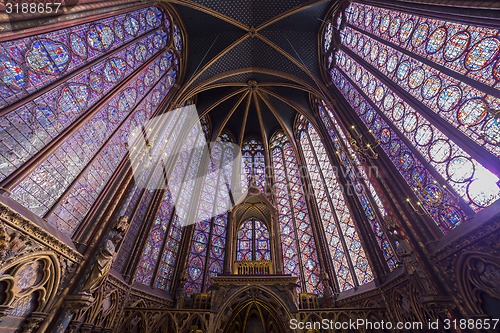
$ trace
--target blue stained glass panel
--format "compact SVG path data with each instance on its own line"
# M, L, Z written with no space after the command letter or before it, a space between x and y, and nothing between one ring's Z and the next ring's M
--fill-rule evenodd
M21 106L4 116L0 117L0 120L10 119L9 123L4 121L0 127L0 132L9 134L0 145L0 157L4 157L9 162L0 170L0 179L3 179L42 148L44 143L48 143L100 100L118 84L118 78L127 77L133 73L133 67L128 67L124 65L122 57L133 45L117 53L115 57L101 61L36 98ZM152 48L148 56L150 58L160 50ZM13 151L27 152L19 154L12 154ZM37 123L32 121L34 112ZM152 34L165 34L162 32L152 32ZM18 117L24 121L14 120ZM50 118L44 120L44 115ZM88 84L81 84L88 81Z
M298 120L300 124L297 128L301 148L304 154L312 185L322 220L323 226L333 260L337 280L341 290L344 291L354 287L355 283L364 284L373 280L373 275L364 251L362 247L350 212L343 195L339 181L323 144L317 132L312 125L307 122L301 115ZM354 270L350 271L348 260L352 263Z
M8 88L0 89L0 108L13 103L44 87L62 77L70 74L86 64L91 62L124 45L137 35L151 32L162 24L157 20L152 20L153 25L148 25L138 29L135 35L124 35L118 29L126 22L133 22L134 18L149 11L157 13L161 11L156 7L150 7L137 10L132 9L127 13L101 19L97 21L38 35L0 43L0 55L8 61L5 69L0 71L1 81L10 82ZM27 69L18 73L15 63L19 61L17 65ZM165 45L168 41L168 35L165 35ZM21 72L23 77L21 82L20 78ZM18 84L23 81L23 85Z
M272 157L275 181L275 194L277 199L280 227L280 232L285 270L286 273L298 276L302 291L321 294L324 286L319 282L319 265L316 250L315 240L312 236L312 231L302 183L295 154L289 140L283 132L279 132L271 139Z
M53 204L57 202L59 197L70 184L68 180L76 178L81 170L91 159L95 153L105 158L106 162L103 166L104 170L95 172L106 176L98 187L88 189L98 194L111 176L110 170L115 170L127 152L125 144L122 139L123 135L129 131L131 124L140 124L152 115L154 110L150 109L145 116L142 110L150 101L152 97L152 90L147 91L146 96L139 96L129 88L125 88L122 94L116 96L106 105L79 130L55 152L24 181L12 193L19 193L12 196L35 212L41 215ZM84 206L73 207L70 201L58 200L62 203L57 205L48 218L49 223L56 225L68 234L72 234L91 206L91 203ZM115 124L107 123L108 109L117 105L119 121ZM30 189L34 186L40 188L38 196L24 196L26 189L19 190L25 186ZM164 84L172 79L165 72L161 80ZM43 179L47 187L43 190L38 184L38 179ZM85 176L76 182L82 186L85 182ZM145 97L139 104L135 105L139 97ZM64 195L69 197L74 189ZM86 172L97 166L91 165ZM144 77L144 71L138 77ZM45 210L39 203L44 203ZM136 113L131 112L135 106ZM42 174L44 178L37 178ZM134 80L129 84L134 85ZM164 90L164 94L169 92ZM84 188L89 188L85 184Z

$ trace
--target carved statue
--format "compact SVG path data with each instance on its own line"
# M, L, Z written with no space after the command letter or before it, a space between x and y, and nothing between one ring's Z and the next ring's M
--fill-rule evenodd
M179 281L179 284L177 290L176 288L175 297L175 301L176 301L175 305L177 309L182 309L184 306L185 300L187 296L187 294L185 290L185 285L187 281L187 270L184 270L184 271Z
M330 282L329 277L327 273L322 273L320 277L322 282L324 286L324 290L322 300L323 306L328 307L333 307L335 301L338 297L339 294L334 292L332 287L330 286Z
M97 255L96 262L93 268L90 276L84 285L81 289L81 293L93 294L102 284L105 280L113 262L116 254L116 247L113 239L108 239L105 244L100 250L99 254Z
M118 251L119 246L128 228L128 216L121 216L114 227L110 232L110 237L105 241L98 254L90 276L80 290L80 293L87 294L92 294L102 286L107 277Z

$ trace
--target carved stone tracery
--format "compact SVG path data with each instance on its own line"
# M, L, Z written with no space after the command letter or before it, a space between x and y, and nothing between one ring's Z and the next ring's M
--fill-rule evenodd
M72 248L36 224L13 211L4 204L0 204L0 314L4 319L0 326L9 325L20 320L19 328L20 332L31 332L37 329L41 322L45 319L69 281L69 277L74 270L76 263L81 262L82 256Z

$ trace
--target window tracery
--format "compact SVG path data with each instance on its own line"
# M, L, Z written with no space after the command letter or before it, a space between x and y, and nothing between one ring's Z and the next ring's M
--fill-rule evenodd
M181 50L182 38L178 26L172 32L170 15L159 7L152 6L141 9L131 9L124 13L95 21L20 39L1 42L0 49L2 64L0 71L0 108L7 108L0 117L2 140L0 144L0 182L26 164L38 164L12 190L12 198L67 234L73 235L126 155L126 145L130 129L143 124L155 113L173 86L179 69L179 52L168 48L171 38L175 39L177 49ZM40 164L33 159L47 149ZM61 137L63 142L59 144L53 140Z
M313 189L328 247L334 266L336 277L341 292L372 281L374 277L355 225L354 220L344 197L342 186L338 178L338 170L334 168L328 156L318 133L302 115L298 118L297 129L297 134L304 157Z
M236 251L236 261L271 261L270 242L270 234L267 225L263 222L255 218L251 218L240 225L237 232Z
M284 268L285 273L297 276L303 292L322 294L323 286L320 280L320 269L315 238L314 237L305 197L305 190L302 177L299 172L299 166L292 146L286 135L282 132L278 132L273 137L270 144L272 164L274 173L274 186L283 256Z
M242 187L247 188L249 184L251 178L254 177L257 185L263 193L265 189L266 179L266 172L265 174L266 167L264 153L264 149L263 144L254 139L243 142L242 153L242 168L241 172L242 180Z
M386 213L385 209L358 157L349 142L345 133L338 123L331 110L322 102L318 107L320 117L326 128L330 136L339 159L345 168L347 176L352 183L353 190L360 202L370 225L377 242L390 270L394 269L397 263L392 246L387 236L387 232L383 226L379 216L385 217ZM380 214L376 214L375 210L378 210ZM372 199L375 204L372 204Z
M494 118L491 111L500 109L499 86L495 70L499 63L500 43L498 30L464 23L446 21L354 2L346 10L340 30L340 49L328 47L325 56L333 82L374 136L420 200L419 204L433 219L443 232L453 229L470 215L490 205L500 198L500 183L498 175L487 169L492 159L498 160L499 152L496 138L500 132L499 120ZM330 36L326 25L324 39Z
M189 294L201 292L210 286L210 282L209 277L214 276L223 272L225 252L228 212L217 214L219 207L230 201L230 187L232 174L232 170L229 168L234 157L231 147L223 143L232 143L233 141L227 133L223 133L217 139L211 150L208 171L205 177L204 186L199 201L197 222L195 228L191 244L188 263L188 279L186 285L186 292Z

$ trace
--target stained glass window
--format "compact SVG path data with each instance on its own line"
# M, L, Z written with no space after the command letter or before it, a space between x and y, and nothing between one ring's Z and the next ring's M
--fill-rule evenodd
M127 194L120 205L119 211L119 215L124 215L129 216L130 226L121 247L117 258L113 264L113 268L122 274L125 273L126 266L130 261L131 256L137 242L139 233L146 220L152 204L156 186L142 186L142 184L157 184L163 180L162 173L162 168L159 164L155 169L149 172L144 172L139 180L135 179ZM165 199L161 206L160 211L164 213L163 219L159 216L154 224L163 223L157 229L163 230L164 224L168 222L165 217L168 214ZM143 260L154 261L154 254L149 254ZM143 272L144 279L151 278ZM147 244L151 244L151 239L149 239ZM174 131L171 136L175 135Z
M266 177L265 168L266 170L265 164L264 149L262 143L261 143L254 139L243 142L242 151L242 168L241 172L242 182L242 187L245 188L247 187L251 178L254 177L255 180L258 187L259 187L263 193L265 189L265 183Z
M113 269L121 273L125 273L126 268L137 240L141 226L144 222L144 220L152 202L154 191L152 190L145 190L134 185L130 190L122 205L122 209L124 209L124 215L128 216L130 224L129 228L120 248L117 258L113 264Z
M77 23L70 27L34 36L2 42L0 46L1 65L0 70L0 109L6 108L0 117L0 182L9 181L8 177L17 169L26 166L32 171L12 189L12 198L68 235L72 236L127 155L126 143L131 129L144 123L157 112L159 107L166 98L177 78L179 54L171 45L171 17L160 7L152 6L140 9L132 8L119 14L84 24ZM178 32L176 39L177 49L181 50L182 36ZM48 149L42 159L37 157L44 149Z
M312 125L306 121L302 115L298 120L298 136L314 192L329 250L333 261L336 277L341 292L352 288L357 285L365 284L373 280L373 274L354 223L354 220L344 197L342 186L338 178L337 169L333 167L320 137Z
M299 171L299 166L292 146L287 136L282 132L277 132L270 141L272 165L274 172L274 184L283 256L284 272L298 277L302 292L322 294L323 286L320 280L320 269L315 240L312 229L305 197L305 191Z
M176 182L169 185L168 180L184 179L192 175L193 170L197 170L201 159L193 147L204 138L204 134L199 126L194 126L186 135L181 131L186 120L186 111L176 117L172 117L159 138L159 142L164 145L162 150L173 150L179 141L183 141L181 152L172 166L173 172L167 181L163 175L166 173L165 166L160 162L152 173L151 183L165 182L166 189L163 198L157 211L145 243L136 273L136 281L160 289L171 291L173 277L182 235L184 228L184 219L179 217L179 210L187 205L186 200L191 200L192 187L189 182Z
M153 286L156 288L167 291L171 291L174 273L180 247L180 243L184 228L181 221L177 215L175 215L172 220L170 228L166 238L164 241L164 245L161 257L156 269L157 269L155 280Z
M151 228L150 233L143 252L136 275L137 275L136 281L149 285L153 277L153 271L156 266L165 238L166 233L171 219L173 207L172 206L170 192L167 190L160 205L158 213Z
M2 124L0 132L4 137L0 146L0 158L6 163L0 170L0 181L6 177L72 124L78 118L93 110L93 106L102 100L105 95L113 90L123 80L129 78L137 67L157 54L168 42L169 36L167 32L162 29L151 29L129 45L124 45L115 51L108 54L96 55L95 60L86 57L89 66L84 66L84 70L70 75L62 83L49 85L48 91L38 96L32 94L44 85L25 90L18 100L8 100L4 106L17 102L16 107L0 118ZM126 62L127 55L150 43L152 48L145 49L144 57L139 61ZM55 54L62 51L56 48L49 50ZM78 36L74 33L62 33L62 35ZM85 28L81 27L81 34L85 34ZM116 116L116 112L109 111L112 116ZM45 52L45 48L41 48L39 52Z
M185 208L189 206L188 201L191 201L193 197L194 186L193 182L185 181L187 182L180 181L173 184L168 183L168 192L170 192L175 204L175 215L172 220L168 233L165 238L161 257L158 263L156 275L153 285L154 287L169 291L171 287L181 239L185 224L185 219L179 216L186 216ZM189 132L185 138L181 138L185 143L173 168L173 172L168 180L181 179L193 179L200 166L201 160L201 156L196 149L192 149L198 146L199 142L204 142L204 134L200 126L194 126ZM154 242L154 234L151 232L149 237L150 241ZM148 255L144 252L143 257ZM168 199L165 196L164 201ZM183 133L178 134L183 136Z
M131 225L122 245L117 259L114 264L114 269L122 273L131 256L140 228L146 217L146 213L150 207L151 202L156 189L161 189L165 187L155 185L165 181L163 175L164 170L161 163L153 169L143 173L140 179L134 178L134 182L122 203L119 209L119 215L125 215L129 217ZM152 227L155 230L150 233L138 270L137 280L148 285L151 281L154 266L158 259L158 252L156 248L152 248L154 245L163 240L170 221L171 199L170 193L168 189L160 206L159 212ZM177 116L169 118L162 135L152 138L151 141L158 140L166 143L157 146L163 150L171 151L181 133L182 125L186 119L186 114L182 113ZM143 198L136 214L134 216L134 210L142 194ZM144 266L143 263L149 263ZM154 154L155 150L150 153Z
M486 125L494 120L492 115L487 112L487 108L500 109L500 100L466 83L411 57L389 45L386 45L347 26L342 36L345 46L355 53L357 49L353 44L356 40L358 45L363 45L363 52L357 54L364 60L373 66L376 71L381 72L422 103L432 112L436 113L452 125L471 138L478 144L486 148L495 155L500 156L500 148L491 138L498 134L498 129ZM390 96L385 102L385 107L391 110L393 103L397 102Z
M254 218L249 219L241 224L237 231L236 252L236 261L267 261L271 260L270 234L267 225L263 222Z
M500 87L497 69L500 63L500 42L498 29L489 28L406 13L353 2L346 11L346 20L340 31L342 45L341 50L329 51L325 54L325 61L335 58L335 67L330 69L331 76L337 87L376 138L380 140L381 146L406 180L420 201L420 205L429 213L442 231L446 232L461 223L471 214L460 209L461 202L476 212L490 205L500 198L500 183L498 175L486 168L500 156L498 141L500 126L489 111L500 109Z
M104 186L110 178L127 152L126 144L130 130L139 125L143 125L152 115L155 110L151 105L154 89L158 89L163 97L170 91L175 73L171 71L161 73L155 86L141 93L132 87L142 84L146 71L142 71L122 91L103 107L53 153L12 191L12 197L20 202L42 217L52 208L47 217L48 221L69 235L73 233L78 224L86 214ZM108 122L106 117L109 109L114 107L118 108L118 119L116 123ZM149 66L151 67L159 66L160 58ZM66 191L73 180L77 180L70 189ZM70 219L74 225L69 224ZM63 199L59 198L64 194Z
M219 202L229 202L230 188L229 186L232 170L225 170L224 166L229 165L234 158L232 148L223 144L226 142L232 142L231 138L224 132L216 141L215 145L213 145L210 153L209 170L205 177L204 186L199 200L198 213L198 221L195 226L195 230L192 240L188 263L188 279L185 288L187 293L190 294L204 291L210 284L209 276L215 276L223 272L226 240L226 233L228 214L225 212L217 215Z
M2 69L0 78L3 84L0 93L0 109L20 100L63 77L67 77L86 64L107 55L113 55L129 42L135 39L137 35L144 36L151 32L160 30L162 20L170 21L167 14L162 13L160 7L149 7L141 9L131 9L125 13L101 19L88 23L75 25L71 27L42 34L4 42L0 43L0 53L2 57ZM150 24L130 29L125 29L125 34L121 28L125 25L129 27L129 22L137 22L137 18L147 12L149 17L154 16L158 19L150 20ZM168 38L166 34L156 36L152 33L149 37L150 41Z
M352 190L358 198L361 204L379 246L390 270L393 270L396 266L396 260L393 249L387 236L387 232L380 218L386 216L386 211L358 157L355 153L344 131L337 121L332 111L322 102L318 107L320 116L330 136L339 159L345 169L345 173L351 182L352 186ZM375 214L378 209L379 215Z
M389 125L367 102L364 98L337 70L333 71L336 84L348 89L344 95L351 104L359 103L359 107L353 108L363 121L376 137L381 140L380 145L389 157L401 174L417 195L421 195L417 188L428 189L438 189L436 198L441 200L421 200L422 204L436 222L443 232L452 229L457 225L463 222L465 218L465 214L457 205L455 198L449 193L438 188L436 178L424 166L406 143L400 139L397 133L389 127ZM383 128L385 135L383 141L381 134ZM438 203L441 205L434 205Z
M453 22L402 12L357 3L353 3L347 10L347 24L352 26L392 44L431 61L437 65L445 66L460 74L464 74L477 81L499 88L499 77L496 73L500 52L500 42L498 29L484 27L460 23L457 20ZM367 21L362 19L364 15L371 12L374 20ZM391 29L385 29L388 25Z

